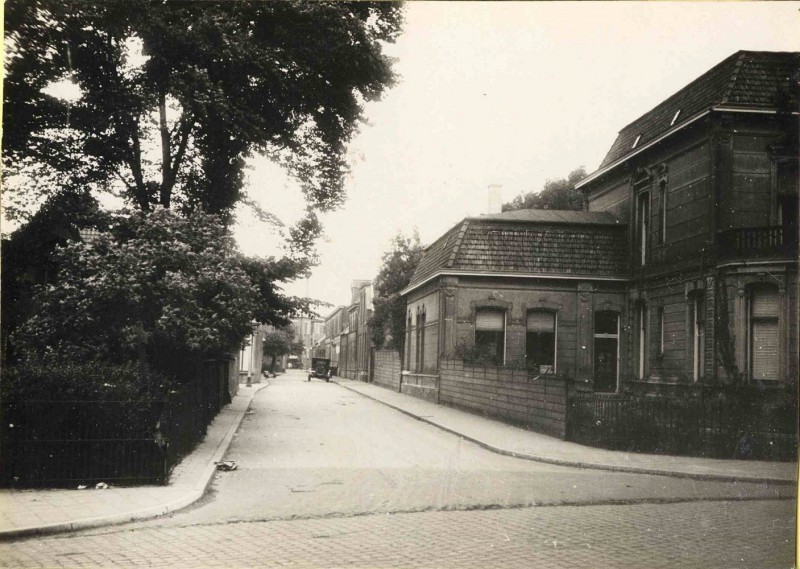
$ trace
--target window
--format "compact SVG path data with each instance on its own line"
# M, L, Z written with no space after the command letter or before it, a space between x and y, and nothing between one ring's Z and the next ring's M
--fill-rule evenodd
M503 365L505 356L505 311L494 309L478 309L476 314L475 333L475 345L476 349L483 351L498 365Z
M638 371L637 378L641 380L645 380L647 371L646 367L647 359L647 305L643 303L639 303L637 309L638 346Z
M694 382L698 381L702 375L704 364L704 347L705 305L702 291L696 291L689 295L689 316L690 332L689 336L692 366L692 378Z
M779 380L779 364L780 360L779 345L779 298L775 287L757 287L750 292L749 302L748 349L750 374L753 380Z
M657 313L659 332L659 355L663 355L665 350L665 330L664 311L664 307L662 306L657 308Z
M636 138L631 148L634 149L636 148L640 140L642 135L640 133Z
M529 310L527 317L526 356L527 366L536 370L540 373L555 373L556 369L556 314L549 310Z
M670 126L672 126L675 124L681 113L681 109L678 109L674 115L671 121Z
M666 181L661 181L659 185L659 195L661 215L661 243L666 244L667 224L667 186Z
M410 312L407 319L406 342L406 364L405 369L409 371L411 370L411 350L412 328L412 318Z
M425 327L426 315L423 307L423 310L417 314L417 362L416 369L418 373L424 373L425 346Z
M647 247L648 243L650 192L646 191L640 193L637 198L636 219L637 225L636 236L638 244L638 254L641 266L645 266L647 259Z
M618 365L619 327L619 313L611 311L596 311L594 322L594 383L595 391L617 391Z

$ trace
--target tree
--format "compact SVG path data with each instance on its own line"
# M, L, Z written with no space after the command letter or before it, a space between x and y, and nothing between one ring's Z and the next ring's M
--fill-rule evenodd
M94 360L117 363L141 360L145 349L147 361L160 370L174 369L174 362L196 359L200 356L237 350L250 331L250 321L264 303L265 292L253 275L271 283L281 280L283 271L293 273L298 269L270 259L248 260L239 253L229 232L218 216L196 212L186 217L158 207L149 214L125 212L114 215L108 229L90 243L72 242L56 250L54 258L59 268L58 283L43 286L35 296L32 314L16 333L24 355L30 360L57 354L60 358L78 361ZM284 324L295 311L304 309L301 301L280 296L269 288L271 314L262 317L263 323Z
M122 188L121 194L139 210L149 212L157 205L187 213L198 209L227 216L242 197L244 160L254 152L264 153L287 167L302 184L310 212L335 208L344 200L345 148L362 118L364 102L377 99L395 78L382 46L398 37L402 21L402 5L394 2L340 2L184 1L154 2L59 0L9 0L5 7L6 65L3 146L7 183L17 173L28 173L20 190L48 195L66 188ZM53 85L72 86L73 98L60 98L53 95ZM312 215L309 229L319 230Z
M86 192L78 193L66 192L51 196L27 223L2 240L1 283L0 317L1 321L2 351L1 356L4 362L14 358L13 344L9 340L13 333L30 314L32 307L33 289L35 285L54 281L59 267L53 262L52 255L57 246L63 246L71 240L79 240L81 229L107 229L110 218L107 213L101 210L97 201Z
M304 345L302 341L296 340L294 330L292 326L287 326L283 328L277 328L269 331L264 335L263 350L263 355L271 358L271 363L268 371L273 374L278 357L285 355L292 355L301 356L304 350Z
M548 179L540 192L530 192L516 197L510 202L503 204L502 211L508 211L526 209L584 210L584 197L581 191L574 186L587 175L584 168L580 167L570 173L566 179Z
M373 300L374 312L370 320L373 341L376 346L392 348L402 352L404 344L406 325L405 315L406 309L405 299L398 294L409 284L425 249L420 243L419 235L416 230L410 238L399 233L391 240L391 249L383 255L381 268L374 282L375 288L375 296Z

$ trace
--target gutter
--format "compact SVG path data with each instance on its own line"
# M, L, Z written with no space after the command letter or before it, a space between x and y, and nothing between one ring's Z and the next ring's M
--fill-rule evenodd
M747 113L766 114L778 114L778 110L758 109L750 109L730 107L719 105L711 108L703 112L673 128L631 153L626 155L603 168L596 171L576 184L574 188L578 189L598 178L635 156L657 144L707 115L713 112ZM798 115L798 111L792 111L784 114Z
M440 276L465 276L488 277L539 279L581 280L584 281L603 281L626 282L630 279L626 277L602 277L587 275L540 274L538 273L529 273L525 274L515 273L454 271L438 271L419 283L407 287L399 292L400 296L404 296L434 279Z

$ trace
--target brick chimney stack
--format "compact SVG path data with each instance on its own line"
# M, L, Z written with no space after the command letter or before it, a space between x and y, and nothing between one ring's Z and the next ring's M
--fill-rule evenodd
M488 206L487 213L492 214L501 213L502 209L502 185L496 184L492 184L488 186Z

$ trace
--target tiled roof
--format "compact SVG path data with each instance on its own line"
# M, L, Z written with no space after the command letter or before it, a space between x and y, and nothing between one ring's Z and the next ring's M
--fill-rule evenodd
M606 225L615 225L619 223L616 217L609 213L605 212L596 212L565 210L531 209L522 209L494 214L486 214L470 219L483 220L512 221L528 221L544 223L572 223Z
M797 109L798 97L796 85L800 63L800 52L765 52L739 51L717 65L620 131L616 140L600 165L601 169L635 151L634 142L640 137L635 147L639 148L689 119L715 106L723 106L728 108L770 110L776 109L779 105ZM678 119L672 124L673 118L679 110Z
M594 277L624 277L627 269L627 242L624 227L610 214L602 212L582 212L551 210L520 210L465 219L447 232L427 249L408 287L414 288L439 272L451 274L466 273L516 273L522 275L554 275Z

